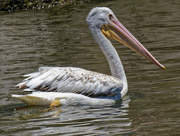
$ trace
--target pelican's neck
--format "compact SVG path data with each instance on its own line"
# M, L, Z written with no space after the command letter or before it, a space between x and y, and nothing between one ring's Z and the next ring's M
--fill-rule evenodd
M90 29L93 36L95 40L98 44L104 54L105 55L110 67L111 73L111 75L120 79L126 82L127 82L126 80L126 76L124 71L123 66L118 54L115 49L111 43L102 33L100 29L100 28L90 26Z

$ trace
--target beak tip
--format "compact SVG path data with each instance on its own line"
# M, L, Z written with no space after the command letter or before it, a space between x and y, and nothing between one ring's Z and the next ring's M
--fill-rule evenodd
M165 66L162 66L162 69L165 70Z

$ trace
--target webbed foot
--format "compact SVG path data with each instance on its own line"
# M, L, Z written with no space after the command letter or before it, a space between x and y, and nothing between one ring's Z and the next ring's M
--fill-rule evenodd
M55 100L51 103L50 108L52 108L57 107L61 105L59 100Z

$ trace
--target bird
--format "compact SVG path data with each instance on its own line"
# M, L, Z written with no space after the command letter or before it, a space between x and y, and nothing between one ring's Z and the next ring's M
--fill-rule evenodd
M151 54L120 22L115 15L111 9L106 7L94 7L89 13L86 19L88 25L92 35L98 45L105 56L109 65L111 75L106 75L102 73L95 72L75 67L40 67L38 72L31 73L23 76L27 78L20 83L16 86L24 92L31 92L30 94L22 95L13 95L11 96L21 100L29 105L43 105L50 104L50 106L69 105L109 105L113 104L118 100L125 96L128 90L128 85L127 80L123 66L119 56L117 52L114 47L110 41L112 39L117 41L125 45L151 62L158 66L164 70L166 68L156 60Z

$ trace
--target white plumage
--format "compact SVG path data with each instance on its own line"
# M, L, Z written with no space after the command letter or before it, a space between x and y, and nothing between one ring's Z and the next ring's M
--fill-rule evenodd
M49 105L55 100L59 100L61 105L63 106L66 105L86 105L97 106L101 106L105 105L106 106L110 106L114 104L115 102L114 100L110 99L105 99L91 98L80 94L70 93L66 93L48 92L33 92L32 94L24 95L13 95L11 96L17 98L21 100L29 105Z
M112 11L109 8L104 7L100 8L96 8L92 9L88 16L86 20L87 21L92 34L95 40L106 57L110 67L111 72L111 76L79 68L67 67L41 67L38 72L33 73L25 75L26 79L21 83L16 86L25 91L29 91L34 93L26 95L12 95L12 96L20 99L24 102L30 105L38 105L51 104L55 99L59 100L61 104L66 105L74 105L78 104L87 105L93 105L113 103L123 97L127 92L128 88L126 76L124 71L123 66L117 52L111 43L106 37L109 37L118 41L129 47L152 62L164 69L164 66L159 63L145 48L117 19Z
M94 97L113 96L120 92L115 92L116 89L122 90L123 88L123 81L115 77L95 72L94 72L79 68L67 67L41 67L40 69L39 67L39 72L32 73L24 76L28 78L26 79L21 83L16 86L25 89L22 91L37 91L56 92L60 92L75 93L82 94L88 96Z

